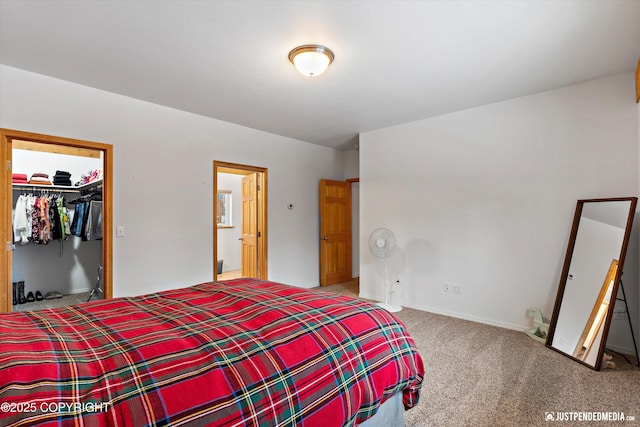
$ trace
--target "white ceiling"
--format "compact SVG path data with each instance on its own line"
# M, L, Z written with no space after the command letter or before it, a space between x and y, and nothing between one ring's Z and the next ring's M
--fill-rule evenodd
M522 1L246 1L132 0L128 1L0 0L0 63L54 77L309 142L342 149L353 147L359 133L634 70L640 53L640 0L564 1L538 0ZM290 49L306 43L324 44L334 51L337 58L325 74L312 79L300 76L286 58Z

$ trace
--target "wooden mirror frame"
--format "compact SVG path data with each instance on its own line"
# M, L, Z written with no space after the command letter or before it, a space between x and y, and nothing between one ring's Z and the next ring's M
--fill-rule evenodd
M572 228L568 244L562 272L559 283L557 295L546 342L546 346L594 370L600 370L616 299L618 289L623 270L624 263L629 241L638 198L636 197L623 197L621 198L585 199L577 200L576 210L574 216ZM612 202L621 202L624 201L630 201L630 206L620 253L615 270L610 269L607 277L614 275L613 289L609 300L615 302L608 305L602 331L602 336L598 350L598 354L594 365L589 364L572 354L569 354L553 346L553 340L556 329L559 314L568 278L570 266L575 246L578 230L583 209L585 203Z

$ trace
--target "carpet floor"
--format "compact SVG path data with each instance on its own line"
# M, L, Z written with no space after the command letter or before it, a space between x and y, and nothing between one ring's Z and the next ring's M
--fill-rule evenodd
M30 302L13 306L13 311L32 311L74 305L81 303L86 302L91 292L84 292L81 293L65 295L61 298L48 300ZM96 294L93 299L98 299Z
M515 331L406 308L396 314L404 323L413 337L425 363L425 377L418 405L403 415L406 427L439 426L472 426L476 427L493 426L609 425L640 426L640 372L634 357L631 364L614 354L615 369L595 371L573 361L535 341L523 332ZM358 281L320 288L326 291L358 296ZM622 412L627 421L576 421L569 417L601 417L601 412L610 413L604 416L619 417ZM573 412L584 412L578 416Z
M535 341L523 332L515 331L406 308L396 314L404 323L412 336L425 363L426 373L418 405L403 414L406 427L456 427L460 426L487 427L571 425L620 426L640 426L640 369L633 358L631 364L614 354L615 369L594 371L567 358ZM13 309L22 310L49 308L53 305L69 305L85 301L89 294L78 294L59 300L44 301L37 308L34 303L19 305ZM614 413L607 416L619 417L622 412L627 421L571 421L549 422L546 418L569 420L578 411L582 417L600 417L602 413ZM319 288L326 291L358 297L358 280L353 280L346 283Z

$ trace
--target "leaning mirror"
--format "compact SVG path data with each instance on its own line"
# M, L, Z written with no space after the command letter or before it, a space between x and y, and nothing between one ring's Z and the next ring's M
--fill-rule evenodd
M546 345L551 348L579 362L596 370L600 369L611 318L623 267L637 201L636 197L623 198L578 200L562 272Z

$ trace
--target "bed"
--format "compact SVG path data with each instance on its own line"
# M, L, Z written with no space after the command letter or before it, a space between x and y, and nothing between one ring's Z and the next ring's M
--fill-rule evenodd
M136 297L110 299L63 308L0 315L0 426L66 425L117 426L195 425L200 426L347 426L373 423L380 408L395 400L408 410L417 403L424 372L423 362L403 324L393 315L372 304L357 299L255 279L240 279L224 282L213 282Z

